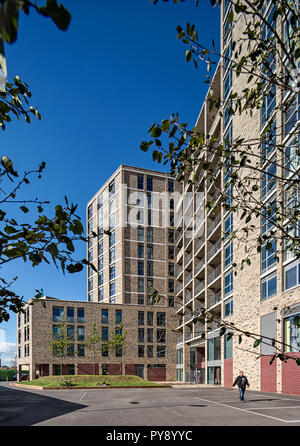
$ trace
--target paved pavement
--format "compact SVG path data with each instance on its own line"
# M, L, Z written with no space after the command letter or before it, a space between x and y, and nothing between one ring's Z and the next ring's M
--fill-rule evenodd
M162 426L300 426L300 397L295 396L251 391L246 391L246 403L241 403L238 398L238 391L224 388L204 388L124 389L80 390L39 390L14 388L5 383L0 383L0 426Z

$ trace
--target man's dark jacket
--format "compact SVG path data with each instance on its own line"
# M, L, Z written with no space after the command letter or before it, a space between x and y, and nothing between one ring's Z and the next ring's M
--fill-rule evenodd
M249 383L246 376L243 375L243 376L238 375L233 384L233 386L238 385L238 387L245 388L246 388L246 385L249 386ZM245 380L241 380L244 378ZM244 381L244 383L242 382Z

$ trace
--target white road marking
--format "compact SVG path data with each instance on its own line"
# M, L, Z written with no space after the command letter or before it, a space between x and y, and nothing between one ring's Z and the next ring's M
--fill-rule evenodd
M88 392L84 392L80 398L80 401L84 398L87 393Z
M250 414L257 415L268 418L276 420L282 422L286 423L291 422L298 422L298 420L286 421L286 420L275 417L273 417L269 415L262 414L257 412L254 412L250 410L239 408L221 403L205 399L199 397L195 397L203 401L209 402L212 403L233 409L238 410L242 412L246 412Z

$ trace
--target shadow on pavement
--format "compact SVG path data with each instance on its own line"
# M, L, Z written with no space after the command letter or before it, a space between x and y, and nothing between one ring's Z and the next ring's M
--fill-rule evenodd
M85 405L75 403L42 395L28 391L18 390L13 389L13 388L0 385L0 426L30 426L46 420L76 411L86 407Z

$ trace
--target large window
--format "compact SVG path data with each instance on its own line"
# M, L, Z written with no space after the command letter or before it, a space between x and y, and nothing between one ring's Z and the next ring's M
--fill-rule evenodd
M84 308L78 308L77 311L77 321L80 323L84 322Z
M231 271L226 274L225 273L224 284L224 288L225 296L232 293L233 289L233 272Z
M207 360L210 361L220 360L221 358L221 343L219 335L218 337L212 338L207 340Z
M108 309L102 309L101 318L102 324L108 324L109 322L108 313L109 315Z
M272 159L265 168L263 173L262 176L262 196L263 200L265 198L275 189L276 185L276 157L273 157Z
M64 318L64 308L62 307L53 307L53 322L58 322L63 320Z
M225 300L224 305L224 313L225 317L227 317L233 314L233 298L232 298Z
M273 266L275 266L276 260L276 240L274 240L269 242L262 246L261 257L262 272L267 270Z
M300 261L298 260L297 260L289 264L284 267L284 289L287 290L289 289L300 285Z
M226 333L224 336L224 359L232 359L233 355L233 338L228 336Z
M261 280L261 286L262 290L261 291L261 296L262 300L268 299L268 298L273 296L276 295L277 291L277 276L276 272L272 274L265 277Z
M226 246L224 250L224 264L225 268L232 264L233 260L233 243L231 240Z
M300 350L300 313L289 316L290 317L284 318L283 322L284 336L284 351L287 352L299 352Z

